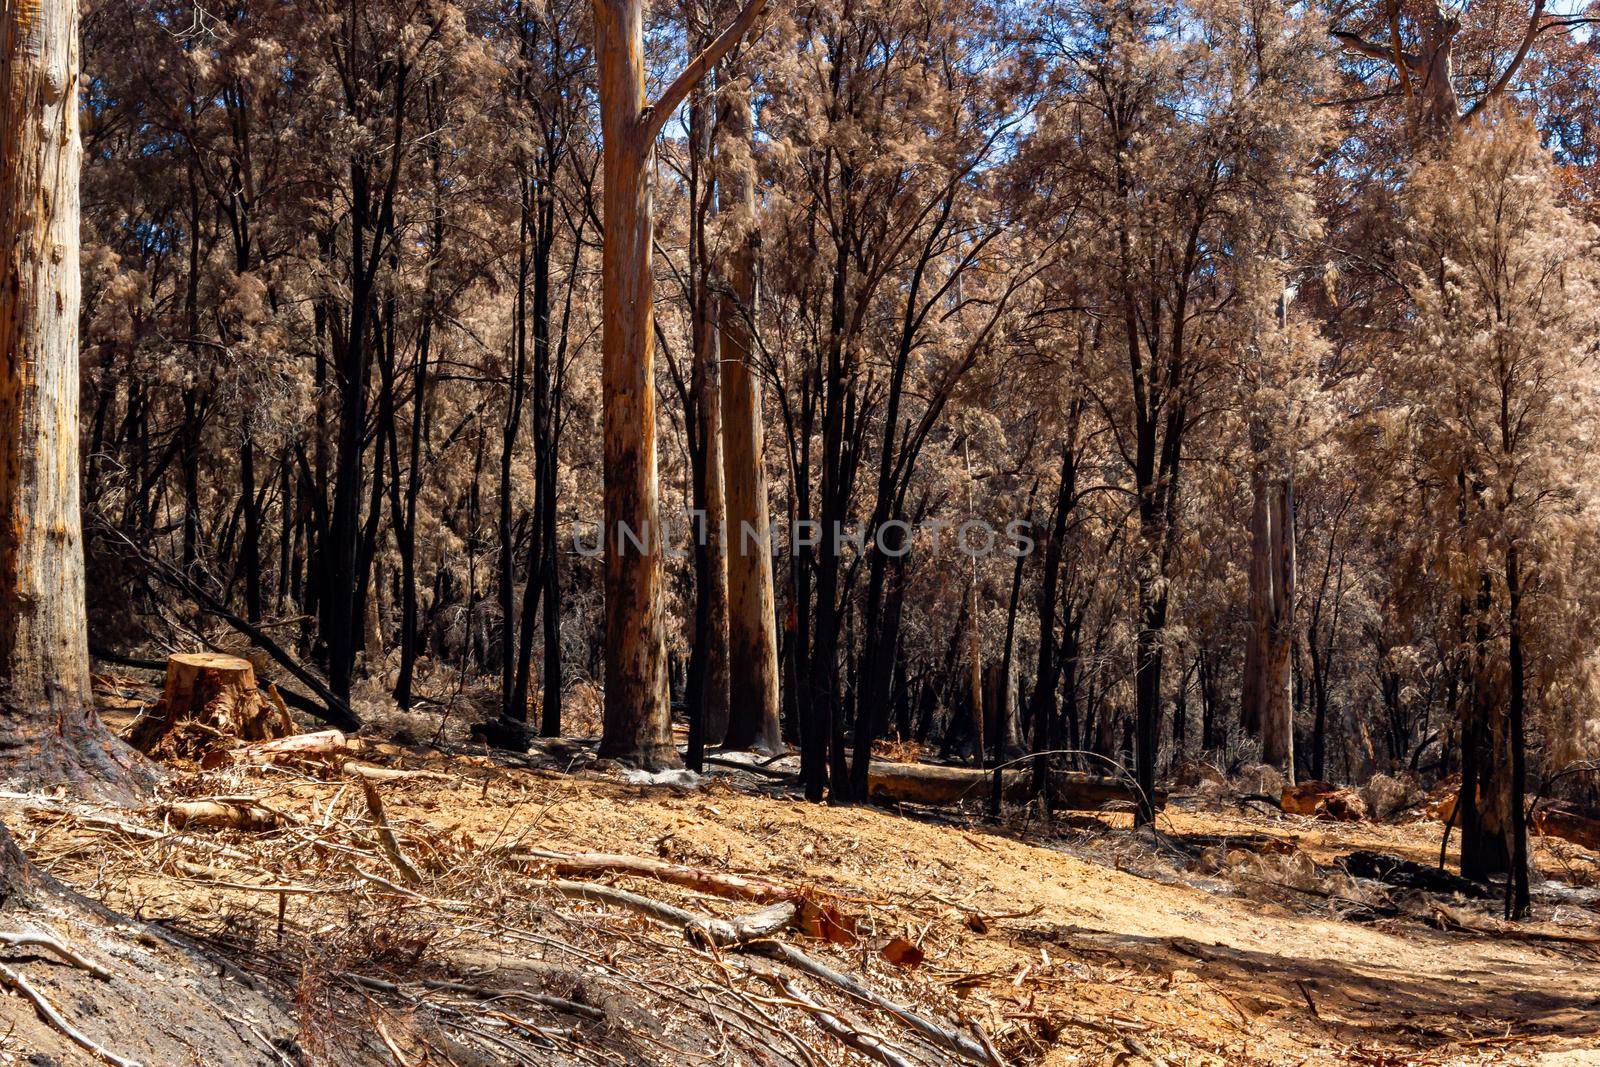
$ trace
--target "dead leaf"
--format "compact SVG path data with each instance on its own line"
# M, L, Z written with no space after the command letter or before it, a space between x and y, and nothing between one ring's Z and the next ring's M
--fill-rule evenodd
M904 968L913 968L921 964L925 958L924 952L914 944L902 937L896 937L887 943L882 951L883 957L893 965Z
M833 908L810 900L802 900L800 907L798 926L805 936L844 946L854 945L857 940L854 920L843 915Z

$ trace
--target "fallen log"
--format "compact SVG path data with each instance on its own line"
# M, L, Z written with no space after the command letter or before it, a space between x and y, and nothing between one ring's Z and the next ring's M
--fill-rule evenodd
M1566 804L1552 803L1537 808L1532 815L1531 824L1533 831L1540 836L1555 837L1596 852L1600 852L1600 820L1590 816Z
M1439 894L1458 893L1471 899L1487 899L1498 895L1498 889L1452 874L1437 867L1405 859L1401 857L1368 850L1358 850L1341 858L1340 862L1351 876L1370 879L1401 888L1416 889Z
M1335 821L1361 821L1367 817L1367 807L1360 795L1353 790L1340 788L1324 781L1312 780L1284 788L1279 806L1286 813Z
M966 800L988 799L993 788L994 771L927 764L910 764L874 761L869 771L869 798L876 801L946 806ZM1053 771L1049 777L1052 806L1058 809L1096 811L1115 804L1132 805L1137 798L1133 785L1122 779L1065 771ZM1000 771L1002 799L1022 804L1035 796L1033 769L1020 768ZM1158 789L1152 801L1157 810L1164 808L1168 792Z
M449 782L457 781L450 775L434 771L393 768L351 761L345 763L341 769L344 776L365 778L375 782L414 780L427 780Z
M254 804L213 801L169 802L161 806L160 811L175 828L205 827L260 832L279 828L284 822L278 814Z
M334 729L279 738L242 746L233 753L237 758L268 759L285 756L299 757L313 755L326 755L346 750L349 741L342 731Z

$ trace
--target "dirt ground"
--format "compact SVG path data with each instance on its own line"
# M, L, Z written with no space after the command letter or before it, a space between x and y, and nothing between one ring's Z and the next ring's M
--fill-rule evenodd
M962 1062L896 1014L868 1007L827 984L737 952L694 948L671 923L571 895L533 852L622 853L797 886L855 931L832 942L785 934L810 956L948 1029L987 1043L1002 1062L1052 1064L1600 1064L1600 857L1560 842L1537 840L1536 921L1514 929L1498 921L1498 904L1408 895L1346 878L1332 861L1358 847L1436 861L1441 824L1421 815L1392 824L1319 822L1221 798L1174 797L1154 834L1130 830L1127 815L1062 816L1046 827L1016 810L997 826L974 814L809 806L770 778L730 768L647 780L593 763L583 745L561 745L527 760L468 749L365 742L356 757L390 773L375 785L411 883L387 853L358 780L334 762L252 763L174 773L165 797L251 800L284 820L276 831L175 829L160 808L102 813L48 798L0 798L0 812L24 849L62 881L151 927L189 937L219 957L218 984L259 983L276 1008L256 1004L227 1030L177 1034L162 1048L144 1032L161 1022L117 1013L114 988L76 994L89 980L66 971L59 980L85 1031L151 1063L870 1063L827 1028L824 1015L919 1064ZM0 1001L0 1064L91 1063L12 996ZM595 880L702 914L733 916L756 907L634 875L596 874ZM113 956L122 983L162 983L161 967L110 936L76 928L84 949Z

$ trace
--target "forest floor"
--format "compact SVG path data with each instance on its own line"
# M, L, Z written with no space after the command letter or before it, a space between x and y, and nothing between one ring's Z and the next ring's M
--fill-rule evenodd
M1600 854L1538 838L1535 921L1514 926L1498 920L1500 904L1395 889L1345 875L1335 861L1358 848L1436 863L1442 826L1422 806L1389 822L1325 822L1269 810L1218 784L1173 798L1154 832L1131 830L1127 814L1059 815L1047 826L1017 810L995 825L977 812L810 806L769 776L721 766L706 776L630 774L595 762L586 744L561 741L526 757L402 739L356 739L342 756L175 767L161 789L164 803L204 800L254 813L262 829L173 828L178 808L104 809L52 797L0 797L0 813L26 853L58 879L140 925L192 940L217 963L210 975L170 976L152 959L156 939L78 922L58 931L120 974L109 983L31 960L28 972L92 1039L149 1067L159 1064L849 1063L1186 1064L1600 1064ZM776 894L799 897L801 925L776 939L894 1004L888 1011L752 944L718 950L689 942L678 919L643 913L653 902L724 919L753 911ZM0 1066L93 1063L15 998L0 998ZM213 985L220 1022L202 1026L161 999L164 982ZM692 887L570 859L596 852L691 867ZM726 899L733 873L756 879L742 900ZM577 883L632 892L603 901Z

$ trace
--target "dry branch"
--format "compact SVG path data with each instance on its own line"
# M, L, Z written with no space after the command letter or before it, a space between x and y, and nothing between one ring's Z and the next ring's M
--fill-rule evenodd
M822 1030L846 1046L889 1067L915 1067L914 1063L903 1053L896 1049L878 1034L852 1027L797 988L793 983L773 975L765 975L768 979L780 988L788 998L803 1007L813 1015Z
M961 1034L941 1026L880 994L859 982L823 964L790 945L774 940L755 941L747 947L749 951L789 964L813 977L828 983L857 1000L895 1016L929 1040L976 1063L1003 1067L1003 1063L995 1059L980 1044Z
M585 875L605 872L638 875L710 895L762 903L794 902L805 899L809 894L799 888L741 875L711 871L647 858L615 854L589 853L576 854L539 850L521 850L512 854L512 859L541 863L560 875Z
M422 882L421 876L404 856L386 817L381 798L375 785L364 777L359 779L372 820L375 825L380 845L389 862L407 885L415 886Z

